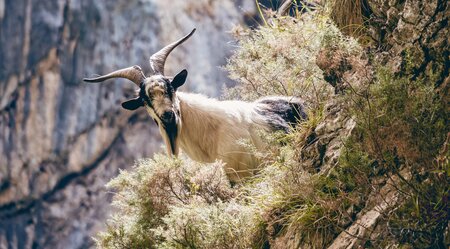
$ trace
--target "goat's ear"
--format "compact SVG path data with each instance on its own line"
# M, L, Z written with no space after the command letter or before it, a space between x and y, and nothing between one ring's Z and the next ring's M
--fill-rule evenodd
M131 110L135 110L144 105L143 101L138 97L130 100L128 100L126 101L121 104L124 109Z
M171 82L171 84L174 88L175 90L177 89L185 83L188 73L186 69L183 70L175 76Z

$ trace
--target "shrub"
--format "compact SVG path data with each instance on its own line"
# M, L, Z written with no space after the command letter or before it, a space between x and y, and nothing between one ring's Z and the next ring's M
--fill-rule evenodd
M122 171L119 176L111 181L107 186L117 191L114 196L113 205L118 209L109 221L107 231L99 234L96 240L99 247L108 248L153 248L165 239L157 230L165 225L163 218L171 213L172 209L178 206L198 204L206 205L231 200L235 195L235 191L231 188L223 170L222 163L204 164L196 163L186 158L182 159L172 159L162 155L155 155L154 159L139 160L131 171Z
M445 238L448 234L448 222L449 216L448 211L449 183L448 166L438 162L438 157L442 161L448 161L448 152L442 147L447 148L449 128L447 123L448 111L442 98L434 89L434 82L427 82L420 80L413 80L406 77L397 77L384 67L378 67L375 79L369 86L359 92L349 93L349 109L354 115L358 123L356 132L359 136L359 151L365 151L376 164L377 168L369 172L373 174L380 171L386 178L392 175L398 176L401 180L397 185L400 201L390 213L383 218L389 230L383 242L372 241L372 245L388 246L395 245L412 245L416 248L444 248Z
M398 203L381 216L376 232L365 238L364 247L390 247L413 246L420 248L439 247L444 248L449 239L448 210L450 168L448 146L449 141L448 110L444 97L436 94L433 82L414 80L404 75L396 76L374 61L376 51L363 51L356 41L341 34L324 12L318 10L313 13L308 12L296 17L277 17L270 20L268 25L252 31L241 32L239 47L226 66L230 74L239 84L226 92L227 97L249 100L268 95L290 95L302 97L308 104L309 119L292 130L290 134L263 134L262 138L269 146L267 151L253 151L263 164L257 175L232 188L225 177L221 162L201 165L186 158L172 159L157 154L153 159L140 160L132 170L123 172L107 185L117 190L113 201L117 210L108 223L107 231L96 236L98 245L105 248L266 248L270 245L288 243L293 247L323 248L327 246L362 214L377 205L375 197L393 175L400 180L394 188L399 193ZM339 160L325 170L308 168L307 159L300 156L320 135L326 140L330 134L314 134L317 126L340 121L330 120L324 107L328 105L337 106L341 115L351 118L357 124L341 147ZM336 96L322 74L328 82L342 83ZM311 154L319 154L328 148L314 150Z
M265 26L239 37L239 48L230 59L226 68L230 73L230 77L240 83L235 87L226 91L228 97L239 98L247 100L253 100L261 96L278 95L299 96L316 109L332 89L324 82L321 71L315 63L315 58L321 47L325 37L337 36L339 32L324 16L308 14L299 18L283 17L272 19L272 25Z

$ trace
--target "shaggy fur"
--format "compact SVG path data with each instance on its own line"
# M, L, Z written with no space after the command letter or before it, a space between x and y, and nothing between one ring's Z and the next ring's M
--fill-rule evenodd
M258 165L257 160L249 150L238 144L239 140L245 139L253 144L259 149L264 149L264 145L258 134L259 130L271 131L282 130L286 132L299 121L306 119L306 115L301 100L293 97L275 97L265 98L254 102L232 101L220 101L197 94L179 92L175 95L179 99L181 116L181 128L179 132L179 141L181 149L194 160L202 162L214 162L217 158L225 162L227 174L232 181L237 181L243 177L250 176Z

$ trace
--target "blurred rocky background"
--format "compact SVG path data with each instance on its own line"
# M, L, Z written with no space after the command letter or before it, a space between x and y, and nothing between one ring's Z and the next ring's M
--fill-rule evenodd
M173 52L168 60L166 73L173 74L185 68L190 72L185 90L217 96L224 84L231 84L224 71L220 69L233 48L229 31L236 24L254 21L255 10L254 1L217 1L205 0L187 1L181 0L161 1L153 0L105 1L83 0L0 0L0 248L85 248L93 246L92 235L104 228L104 221L108 214L110 198L103 185L119 173L119 169L132 166L135 159L150 156L160 149L160 139L156 127L144 111L130 112L120 108L120 102L134 95L134 85L122 80L115 80L102 84L83 84L82 78L137 64L142 66L146 73L150 73L148 62L149 56L163 46L185 34L196 26L197 32L191 39Z

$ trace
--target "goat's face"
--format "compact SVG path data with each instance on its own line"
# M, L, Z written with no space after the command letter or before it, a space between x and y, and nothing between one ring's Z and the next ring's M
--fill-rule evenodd
M139 92L139 96L135 98L122 103L122 107L128 110L135 110L140 107L145 106L148 112L158 125L169 155L178 155L178 144L177 140L181 127L181 121L179 101L176 97L176 90L185 82L187 75L187 71L183 70L172 79L164 76L164 65L167 57L173 49L188 39L195 31L195 28L191 32L182 38L166 46L150 57L150 65L154 72L153 76L146 77L140 67L136 65L128 68L121 69L105 75L93 78L85 78L84 81L93 83L102 82L109 79L116 78L125 78L135 83L140 88Z
M179 151L178 140L178 135L182 125L181 120L180 108L179 101L176 97L176 90L185 82L187 75L187 71L183 70L172 79L172 80L161 75L154 75L147 78L140 84L139 95L138 97L122 103L122 107L128 110L134 110L144 105L149 114L155 121L159 127L162 136L167 148L168 153L171 155L177 155Z

